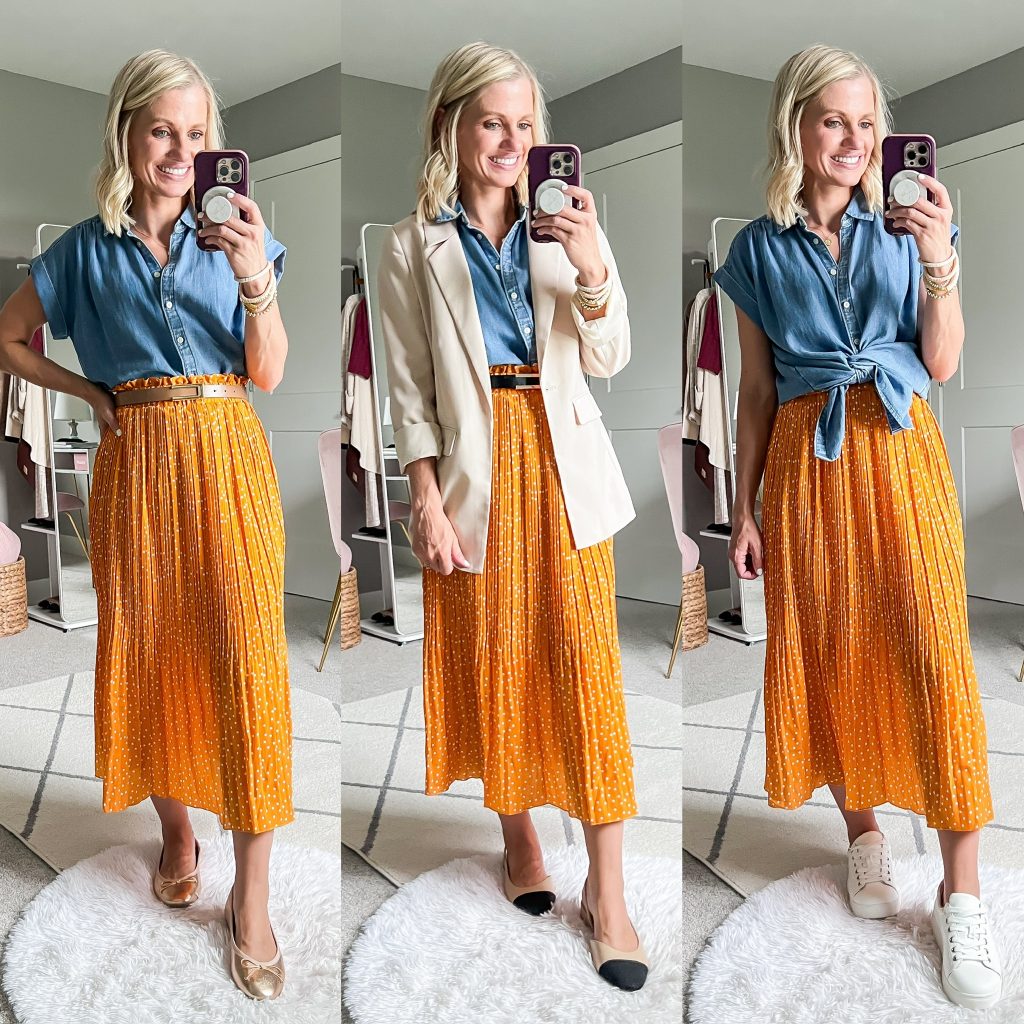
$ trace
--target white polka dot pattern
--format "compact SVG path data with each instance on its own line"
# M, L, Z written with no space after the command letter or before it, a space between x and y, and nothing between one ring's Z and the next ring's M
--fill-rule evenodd
M766 464L763 520L768 638L765 673L767 772L765 785L771 806L796 808L824 783L845 784L850 810L890 803L925 815L929 827L961 831L976 830L994 817L987 770L986 730L968 633L962 523L945 445L929 404L916 395L910 410L915 428L891 434L876 388L870 383L849 388L846 433L840 460L832 463L813 457L814 430L826 396L816 392L785 403L778 410Z
M485 806L505 815L552 803L581 821L596 824L626 819L636 813L632 755L626 718L617 630L612 539L578 550L574 549L540 390L496 390L492 393L494 431L491 511L483 574L424 572L424 692L428 794L442 793L457 779L482 778ZM526 372L527 367L491 366L491 373Z
M293 820L290 699L283 609L284 527L277 479L263 427L248 401L217 398L118 407L121 438L107 430L97 454L92 497L92 559L99 614L95 700L96 774L103 779L103 811L119 811L156 794L217 813L224 828L259 833ZM233 374L134 380L116 390L182 383L244 383Z

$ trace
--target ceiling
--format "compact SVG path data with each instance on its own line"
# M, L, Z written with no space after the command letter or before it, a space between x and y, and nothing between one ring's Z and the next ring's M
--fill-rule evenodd
M343 5L357 0L258 0L249 4L214 3L209 0L177 0L169 5L131 0L50 0L5 4L0 32L0 69L106 94L117 70L135 53L159 46L194 58L212 79L225 104L229 106L338 63Z
M904 10L917 12L904 20L898 17L901 5L885 0L861 0L853 7L820 0L775 0L769 5L760 0L732 0L701 5L699 17L687 18L683 48L684 62L771 81L786 58L812 43L823 42L859 52L898 94L905 95L1024 46L1024 7L1019 0L986 0L967 3L962 0L933 0L903 4Z
M516 0L510 3L453 0L431 3L420 0L345 0L342 36L342 70L347 74L426 90L439 59L463 43L482 40L513 49L537 70L548 99L557 98L681 45L684 33L683 0L567 0Z

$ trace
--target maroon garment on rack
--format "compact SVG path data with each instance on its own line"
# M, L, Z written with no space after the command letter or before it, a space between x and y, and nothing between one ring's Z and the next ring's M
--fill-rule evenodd
M366 301L364 297L357 307L354 319L352 341L347 371L367 379L372 377L372 367L369 330Z
M698 368L704 369L716 374L722 374L722 349L717 306L717 295L713 290L706 306L705 317L697 363Z

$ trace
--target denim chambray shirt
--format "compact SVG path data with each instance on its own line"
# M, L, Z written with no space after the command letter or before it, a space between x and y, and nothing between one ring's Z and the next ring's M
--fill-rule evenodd
M54 339L71 337L85 377L110 388L126 381L151 377L227 374L245 375L244 337L245 315L231 269L223 252L203 252L195 242L196 221L193 210L188 206L174 225L167 266L162 269L141 239L129 231L118 237L107 232L98 216L72 226L31 263L31 275ZM265 253L281 279L286 248L265 231Z
M832 462L840 457L845 432L846 392L853 384L874 382L892 432L912 428L910 409L914 393L927 397L931 378L921 359L917 330L920 267L917 246L911 235L893 237L884 230L882 215L871 212L858 189L843 216L840 231L840 257L838 265L823 241L800 222L784 229L765 215L744 227L731 244L727 260L714 275L715 282L767 334L771 342L780 404L813 391L830 393L817 425L814 441L815 456ZM951 237L955 243L959 231L954 225Z
M456 217L443 211L437 220L441 222L456 219L460 238L469 267L489 365L530 365L536 362L536 354L526 219L526 206L521 207L518 217L503 241L499 252L483 232L471 225L461 202L456 202Z

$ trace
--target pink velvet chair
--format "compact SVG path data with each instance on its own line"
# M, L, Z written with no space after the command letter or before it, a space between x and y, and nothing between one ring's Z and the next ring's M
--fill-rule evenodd
M351 549L342 538L341 509L342 476L341 428L320 433L318 440L318 450L332 540L340 560L340 573L325 633L324 647L318 671L322 671L334 631L341 615L343 588L343 582L351 567L352 557Z
M1024 424L1011 429L1011 450L1015 472L1022 502L1024 506ZM1023 663L1018 677L1020 681L1024 682L1024 663Z
M685 593L686 579L698 569L699 549L695 542L682 531L682 497L683 453L682 422L677 422L661 427L658 435L659 457L675 535L682 557L682 571L684 583L684 594L680 602L669 665L665 678L671 677L676 656L683 638Z

